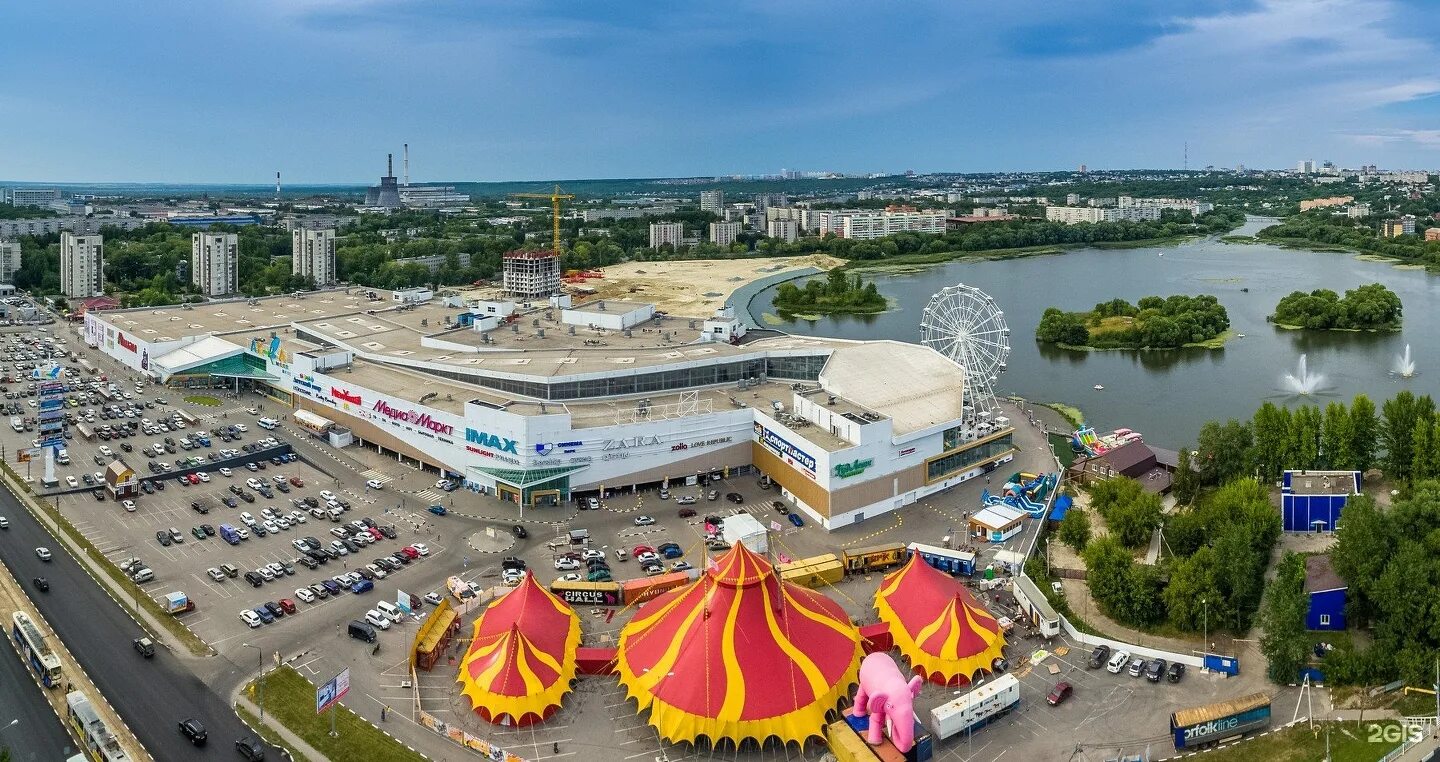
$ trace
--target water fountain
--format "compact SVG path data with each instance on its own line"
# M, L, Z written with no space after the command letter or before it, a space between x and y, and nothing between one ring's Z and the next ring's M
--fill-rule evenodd
M1416 371L1416 367L1411 355L1411 349L1409 344L1406 344L1402 355L1398 357L1393 369L1393 372L1401 377L1408 378L1413 377Z
M1287 373L1284 377L1284 384L1287 390L1293 394L1302 395L1312 395L1318 390L1326 377L1322 374L1310 374L1307 365L1307 355L1302 354L1299 359L1296 372L1292 374Z

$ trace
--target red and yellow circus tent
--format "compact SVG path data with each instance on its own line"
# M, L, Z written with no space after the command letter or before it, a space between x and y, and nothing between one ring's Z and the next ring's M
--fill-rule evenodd
M1001 657L1005 642L1002 630L996 619L978 604L964 584L925 563L917 553L903 567L887 576L876 593L875 604L880 619L888 625L895 645L909 661L915 672L936 683L954 685L967 683L980 671L990 671L995 659Z
M527 725L545 719L560 706L562 697L569 691L576 672L576 653L581 635L580 620L571 607L537 584L528 572L520 585L494 603L476 620L471 643L461 663L457 679L476 712L487 721L499 724Z
M772 736L788 744L821 735L825 722L856 681L861 650L858 632L840 605L819 593L781 580L768 561L738 543L690 585L667 592L647 603L621 631L617 656L618 678L642 710L650 709L649 723L670 742L728 739L737 744L748 738L763 743Z

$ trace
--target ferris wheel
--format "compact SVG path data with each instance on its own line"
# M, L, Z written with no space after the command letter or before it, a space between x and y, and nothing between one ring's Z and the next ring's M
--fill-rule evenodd
M994 390L1001 372L1005 371L1010 352L1009 331L1004 315L992 297L977 288L962 283L944 288L932 297L924 310L921 325L922 342L950 359L965 371L965 420L973 424L986 423L998 410Z

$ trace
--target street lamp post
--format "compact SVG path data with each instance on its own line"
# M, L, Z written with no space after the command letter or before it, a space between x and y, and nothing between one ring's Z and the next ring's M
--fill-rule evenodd
M263 650L260 646L247 643L243 643L242 647L253 648L257 650L257 663L259 671L256 682L257 686L257 696L259 707L259 716L262 724L264 719L263 680Z
M1202 655L1208 652L1208 599L1202 597L1203 615L1203 628Z

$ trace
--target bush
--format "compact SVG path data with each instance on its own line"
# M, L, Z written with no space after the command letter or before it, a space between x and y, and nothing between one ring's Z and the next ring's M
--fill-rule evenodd
M1091 536L1091 525L1088 515L1084 510L1077 507L1072 507L1061 522L1058 531L1058 536L1061 541L1077 551L1083 551Z

